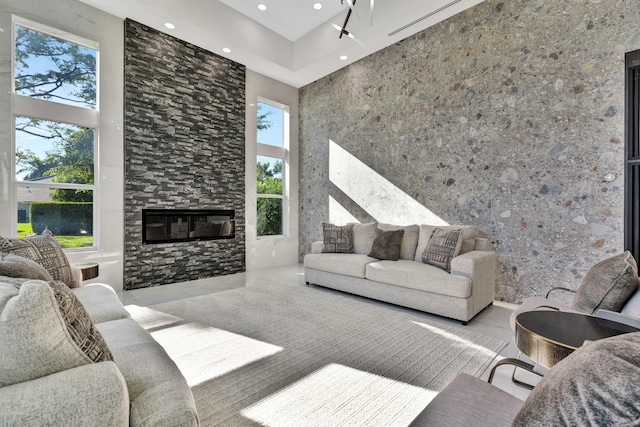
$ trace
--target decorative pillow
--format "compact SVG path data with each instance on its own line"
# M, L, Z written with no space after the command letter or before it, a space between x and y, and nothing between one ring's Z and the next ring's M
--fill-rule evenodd
M30 380L93 362L112 360L111 354L102 337L84 309L71 290L63 283L54 281L49 284L38 280L24 280L22 284L0 282L0 361L0 386L5 386Z
M324 245L322 253L354 253L353 232L353 224L348 224L344 226L338 226L328 223L323 223L323 241Z
M535 387L516 416L512 426L549 426L553 425L582 426L606 426L637 425L640 415L640 386L640 333L630 333L593 342L583 346L554 366Z
M451 226L436 226L423 224L418 228L420 228L417 248L415 254L415 261L422 262L422 255L435 228L440 228L444 230L462 230L462 241L459 254L463 254L468 252L474 250L476 242L476 237L478 234L478 229L474 226L453 225Z
M638 275L636 262L629 251L625 252L601 261L589 269L576 293L573 302L573 309L594 315L599 308L613 311L620 311L625 303L638 287Z
M353 223L353 231L354 253L366 255L370 252L376 235L376 231L378 224L374 222L361 224L359 223Z
M435 228L422 255L422 262L436 266L450 272L451 270L451 260L460 253L462 230L444 230L440 228Z
M401 245L400 252L400 259L410 260L414 260L419 236L419 226L417 225L400 226L380 223L382 224L378 224L378 228L385 231L394 230L404 230L404 234Z
M380 229L376 229L376 237L374 241L370 252L368 256L384 260L397 261L400 257L401 245L404 233L404 230L398 230L384 231Z
M10 238L0 237L0 252L4 252L14 254L34 261L46 269L53 279L61 281L71 288L79 286L75 280L68 260L58 242L50 231L46 230L40 235L24 238Z
M16 278L23 278L36 280L53 281L53 279L46 269L39 264L27 258L7 253L0 253L0 276L6 276Z

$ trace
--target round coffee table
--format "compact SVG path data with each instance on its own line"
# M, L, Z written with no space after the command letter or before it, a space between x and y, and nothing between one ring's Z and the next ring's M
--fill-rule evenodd
M550 368L578 348L583 345L585 341L593 341L630 332L637 332L638 328L584 314L570 312L543 310L524 312L516 316L516 344L519 350L539 365Z

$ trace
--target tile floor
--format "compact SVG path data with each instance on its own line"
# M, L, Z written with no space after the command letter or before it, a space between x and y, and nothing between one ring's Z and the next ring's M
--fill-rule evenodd
M233 289L248 286L267 286L271 283L278 282L284 282L306 286L304 279L304 269L300 264L201 280L122 292L119 296L125 305L148 306L165 302ZM493 305L480 313L466 326L462 326L478 332L506 340L510 343L500 354L504 357L517 357L517 350L513 342L513 334L509 325L509 318L516 305L497 301ZM523 400L528 396L529 391L512 383L511 378L512 369L508 366L503 366L497 370L493 384ZM443 322L449 322L460 325L458 321L437 316L356 296L349 296L358 299L362 299L372 303L383 305L393 310L408 311L421 316ZM531 383L536 383L540 377L519 370L518 378ZM320 292L339 292L330 289L319 287L314 287ZM481 378L488 379L490 369L487 369Z

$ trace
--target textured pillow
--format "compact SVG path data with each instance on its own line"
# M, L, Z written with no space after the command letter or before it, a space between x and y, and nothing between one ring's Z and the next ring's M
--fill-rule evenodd
M620 311L625 303L638 287L638 276L636 263L629 251L625 252L601 261L589 269L576 293L573 302L573 309L594 315L599 308L613 311Z
M0 276L4 276L16 278L23 278L36 280L53 281L53 279L46 269L39 264L27 258L7 253L0 253Z
M400 250L400 259L410 260L414 260L419 236L419 226L417 225L400 226L380 223L378 224L378 228L385 231L394 230L404 230L404 233Z
M357 223L353 223L353 231L354 253L366 255L370 252L376 235L377 223L372 222L363 224Z
M5 386L30 380L93 362L112 360L111 354L102 337L84 309L70 289L64 283L26 280L21 284L17 284L13 283L0 282L0 361L0 386Z
M77 287L78 285L74 279L70 264L58 242L53 235L47 229L40 235L24 238L10 238L0 237L0 252L11 253L35 261L47 270L53 279L61 281L70 287Z
M354 253L353 234L353 224L348 224L344 226L338 226L328 223L323 223L323 240L324 246L322 252L325 253Z
M397 261L400 257L401 245L404 233L404 230L398 230L384 231L380 229L376 229L376 237L374 241L370 252L368 256L384 260Z
M444 230L462 230L462 241L459 254L463 254L468 252L474 250L476 241L474 240L478 234L478 229L474 226L453 225L451 226L435 226L422 224L420 227L417 249L415 255L415 261L420 262L422 261L422 255L435 228L440 228Z
M593 342L583 346L557 364L543 377L530 394L513 422L513 426L547 426L556 425L579 426L606 426L637 425L640 418L640 356L640 333L631 333Z
M435 228L422 255L422 262L436 266L450 272L451 270L451 260L459 254L462 241L462 230L444 230L440 228Z

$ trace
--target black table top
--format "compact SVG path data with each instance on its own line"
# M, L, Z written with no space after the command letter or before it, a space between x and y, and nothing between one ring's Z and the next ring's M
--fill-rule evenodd
M626 333L639 331L639 329L630 326L584 314L559 311L541 310L520 313L516 318L517 325L531 334L565 347L575 349L583 345L586 340L592 341Z

